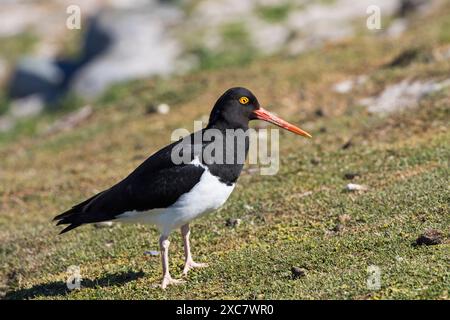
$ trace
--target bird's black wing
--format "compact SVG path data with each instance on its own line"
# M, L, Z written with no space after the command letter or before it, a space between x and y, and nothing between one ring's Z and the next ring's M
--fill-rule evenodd
M203 167L190 164L174 164L171 157L172 149L184 140L181 140L165 147L148 158L127 177L115 185L76 205L69 210L55 217L54 220L58 221L57 225L64 224L70 224L61 233L66 232L83 224L104 221L112 220L122 213L135 210L142 211L158 208L164 208L173 204L180 196L193 188L199 181L205 169ZM189 157L193 157L191 153Z

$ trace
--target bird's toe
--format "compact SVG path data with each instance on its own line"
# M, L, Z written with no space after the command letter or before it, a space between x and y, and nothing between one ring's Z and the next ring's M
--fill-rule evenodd
M161 288L166 290L167 286L172 285L182 284L186 282L185 281L181 279L173 279L170 275L168 276L164 276L163 281L162 279Z
M206 263L199 263L192 261L186 263L182 274L184 275L182 276L186 276L190 269L195 268L203 268L208 267L208 264Z

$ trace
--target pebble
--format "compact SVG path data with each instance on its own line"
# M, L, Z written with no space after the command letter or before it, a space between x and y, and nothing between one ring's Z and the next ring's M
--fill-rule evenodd
M170 111L170 107L168 104L162 103L163 104L156 105L150 104L147 108L146 113L149 114L155 113L164 114L168 114Z
M294 266L291 268L292 278L295 279L297 279L306 276L306 270L302 268Z
M170 106L168 104L162 103L164 104L159 104L156 109L159 114L168 114L170 111Z
M356 172L349 172L344 174L344 178L348 180L353 180L355 178L360 176L360 174Z
M161 253L160 252L155 250L151 250L149 251L145 251L144 254L147 255L153 256L157 256Z
M240 225L242 221L241 219L236 219L230 218L226 220L225 225L228 227L236 227Z
M341 147L344 151L345 150L353 146L353 144L351 140L349 140Z
M367 186L351 183L350 183L346 185L346 190L349 191L364 191L368 190L368 188Z
M428 229L416 239L416 245L434 245L441 244L442 242L442 234L440 231L433 229Z

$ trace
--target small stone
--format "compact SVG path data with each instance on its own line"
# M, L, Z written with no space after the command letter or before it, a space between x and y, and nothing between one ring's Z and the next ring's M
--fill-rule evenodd
M147 255L153 256L157 256L161 253L160 252L155 250L151 250L149 251L145 251L144 254Z
M227 218L225 225L228 227L236 227L240 225L242 221L241 219L237 219L229 218L228 220Z
M317 117L323 117L325 116L324 112L321 108L317 108L319 109L316 109L315 114Z
M441 244L442 242L442 234L440 231L433 229L427 229L423 234L418 237L416 241L416 245L434 245Z
M351 147L353 144L351 140L349 140L341 147L344 151L345 150Z
M310 160L311 164L316 165L320 164L320 159L318 158L313 158Z
M338 93L344 94L349 92L353 89L354 83L354 81L350 79L351 80L345 80L336 84L333 86L333 90Z
M344 178L348 180L352 180L356 177L359 177L360 175L359 173L355 172L349 172L344 174Z
M356 184L350 183L346 185L346 190L349 191L364 191L368 190L368 188L367 186Z
M297 279L306 276L306 270L302 268L294 266L291 268L292 278L295 279Z
M109 221L105 221L103 222L98 222L93 225L97 228L109 228L113 226L113 222Z
M164 104L159 104L156 109L159 114L168 114L170 111L170 106L168 104L162 103Z
M146 109L146 113L149 114L157 113L162 114L168 114L170 111L170 106L167 104L163 103L158 105L150 104L148 105Z
M113 244L113 241L109 241L105 243L105 246L108 248L112 248Z

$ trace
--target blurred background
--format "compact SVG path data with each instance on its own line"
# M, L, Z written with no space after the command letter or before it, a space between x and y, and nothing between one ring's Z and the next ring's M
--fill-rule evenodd
M10 136L21 119L36 116L44 112L80 107L83 102L99 98L114 84L143 78L166 77L200 70L221 68L247 64L256 59L273 55L280 55L287 58L299 55L311 49L344 40L361 33L372 34L374 38L391 37L400 37L408 27L409 20L431 12L442 4L442 0L357 0L217 0L213 1L191 0L17 0L1 0L0 15L0 135ZM374 12L372 5L379 9L382 28L369 30L365 22ZM337 90L345 90L351 83L343 83ZM25 126L24 131L34 132L33 128ZM413 55L420 53L413 50L408 54ZM446 50L443 55L450 55Z

